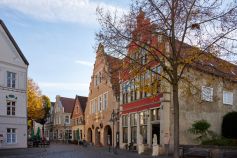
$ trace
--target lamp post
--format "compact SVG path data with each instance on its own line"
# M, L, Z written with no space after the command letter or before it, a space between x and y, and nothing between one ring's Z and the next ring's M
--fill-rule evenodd
M119 118L119 111L115 112L114 108L111 114L110 122L112 122L112 129L113 127L112 132L112 145L113 151L116 155L116 152L114 142L114 133L115 135L114 131L114 127L115 123Z
M66 123L64 121L64 143L66 143Z

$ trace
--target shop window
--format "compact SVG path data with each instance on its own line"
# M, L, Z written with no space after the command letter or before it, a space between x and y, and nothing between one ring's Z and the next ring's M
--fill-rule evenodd
M151 121L161 120L160 119L159 112L159 108L155 108L157 109L152 109L151 112Z
M134 113L130 115L131 130L131 142L136 143L137 143L137 115L138 114Z
M123 143L128 143L128 116L127 115L123 115L122 118L122 122L123 136Z

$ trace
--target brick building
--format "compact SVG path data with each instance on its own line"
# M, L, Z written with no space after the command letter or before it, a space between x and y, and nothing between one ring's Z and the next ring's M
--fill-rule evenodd
M72 139L75 140L85 140L85 110L87 102L87 97L79 96L77 94L74 101L74 105L73 110L71 115L72 123L72 134L73 132Z
M119 106L117 100L116 96L118 95L119 91L119 85L118 70L117 70L120 65L120 60L116 58L110 56L105 53L103 45L99 44L96 55L96 60L94 66L93 73L91 79L89 90L89 94L86 108L85 113L86 122L85 123L85 137L87 141L92 143L96 145L101 145L105 146L113 143L112 139L116 140L115 139L115 135L118 130L118 125L117 121L112 124L111 119L111 115L113 111L118 111ZM113 138L112 133L115 133ZM114 126L114 131L112 130Z
M57 95L56 98L53 111L53 140L58 141L63 141L72 140L72 124L71 115L73 110L74 104L74 99L72 98L60 97L62 96Z
M137 75L129 74L134 70L126 69L122 70L120 77L120 110L121 114L120 119L120 147L125 148L132 142L136 149L139 143L143 144L145 149L152 148L152 140L155 133L158 137L159 153L164 153L167 144L172 151L173 143L173 127L174 129L173 117L172 86L164 79L160 78L158 74L164 74L158 62L152 60L144 49L138 48L131 43L128 50L128 56L140 62L144 65L148 65L150 69L146 69ZM187 66L182 75L189 81L193 81L190 85L181 79L179 86L180 120L180 144L196 144L191 134L188 131L194 121L205 119L211 124L211 130L220 135L221 131L222 118L226 113L237 110L237 99L236 82L237 66L227 62L219 58L213 56L208 58L204 57ZM141 11L137 18L137 27L134 32L134 36L139 35L140 40L144 40L143 42L153 43L161 49L163 53L170 53L171 50L166 42L166 36L158 33L153 29L154 25L151 25L149 19L146 19L144 13ZM192 53L194 48L184 43L183 53L183 57L187 58L193 55ZM156 95L152 95L152 91L147 91L141 87L145 88L147 84L149 88L155 86ZM131 63L126 57L123 61L124 64ZM143 32L136 33L137 30L148 30ZM140 140L140 133L142 136L142 140ZM145 24L146 29L139 27L144 27ZM155 80L156 85L153 84Z

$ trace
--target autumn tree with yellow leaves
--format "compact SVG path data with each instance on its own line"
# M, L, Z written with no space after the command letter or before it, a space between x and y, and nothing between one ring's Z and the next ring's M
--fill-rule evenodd
M221 57L227 59L234 59L236 56L236 50L237 40L236 36L237 32L237 2L233 0L224 1L222 0L136 0L131 2L130 10L121 17L115 12L105 12L102 7L97 9L98 18L101 28L97 35L97 41L103 44L108 53L117 57L123 58L127 58L127 63L128 73L130 68L134 69L135 75L141 74L141 77L147 69L166 81L171 85L173 107L174 137L174 158L179 158L179 92L180 82L185 80L184 73L187 68L195 66L201 68L210 61L218 66L209 65L207 70L214 71L214 69L226 75L224 67L226 67L226 62L217 62L216 57ZM154 71L151 66L153 62L158 63L161 68L160 72ZM126 52L135 52L135 56ZM236 78L236 74L232 74L231 78ZM143 59L149 59L144 62ZM225 69L229 71L230 67ZM151 40L156 38L156 41Z
M27 89L28 101L27 110L28 108L28 120L30 121L29 125L31 125L33 120L42 124L44 124L49 113L50 107L50 99L46 96L41 94L41 92L39 86L32 80L34 79L28 79Z

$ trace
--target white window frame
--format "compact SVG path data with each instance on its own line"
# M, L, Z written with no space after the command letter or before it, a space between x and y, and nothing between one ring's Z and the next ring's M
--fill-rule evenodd
M14 72L7 71L7 87L12 88L16 88L16 73Z
M65 121L65 124L70 124L70 118L67 114L65 117L64 123ZM67 120L69 121L66 121Z
M15 116L16 114L16 101L11 101L7 100L7 115L10 116ZM8 114L8 107L10 110L10 114ZM14 103L14 104L13 105L13 103ZM13 114L13 112L14 112L14 113Z
M201 93L201 99L204 101L212 102L213 100L213 88L212 87L202 86ZM204 94L206 93L211 93L209 94Z
M15 128L7 128L7 140L7 144L16 144L17 143L17 139L16 130ZM8 131L9 129L10 131L9 133Z
M233 92L229 91L223 91L223 104L229 105L233 105Z

